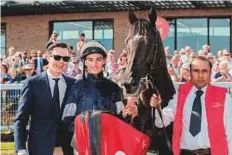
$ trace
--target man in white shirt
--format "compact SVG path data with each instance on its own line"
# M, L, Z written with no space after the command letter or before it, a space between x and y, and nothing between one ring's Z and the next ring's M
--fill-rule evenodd
M193 59L190 65L190 71L191 81L184 84L180 86L178 93L175 94L173 98L169 103L167 107L162 110L163 121L165 126L169 125L174 120L173 137L173 148L174 155L196 155L194 154L205 155L232 155L232 120L231 122L232 114L232 100L228 93L226 88L217 87L210 84L211 71L212 65L206 58L200 56ZM154 93L152 97L150 103L152 107L159 107L162 99ZM163 126L162 122L157 111L156 113L156 126L162 128Z

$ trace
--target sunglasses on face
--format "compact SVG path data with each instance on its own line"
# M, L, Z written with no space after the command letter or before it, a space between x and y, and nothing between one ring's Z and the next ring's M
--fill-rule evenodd
M68 62L70 59L71 58L67 56L53 55L54 60L59 61L60 61L62 57L63 61Z

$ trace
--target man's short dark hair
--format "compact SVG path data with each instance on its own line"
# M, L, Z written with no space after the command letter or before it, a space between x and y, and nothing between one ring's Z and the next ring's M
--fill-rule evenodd
M58 42L60 43L55 43L50 45L47 50L51 55L51 51L55 48L58 47L63 48L67 48L68 50L68 45L66 43L62 43Z
M212 67L212 63L206 58L202 56L198 56L194 58L190 63L190 72L192 69L192 62L195 60L202 60L203 61L208 62L208 63L211 71Z
M79 35L85 37L85 35L86 34L82 33Z

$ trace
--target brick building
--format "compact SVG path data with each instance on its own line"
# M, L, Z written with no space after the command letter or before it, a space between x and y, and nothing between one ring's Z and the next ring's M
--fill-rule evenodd
M76 49L76 44L80 33L84 32L89 40L93 39L100 41L107 46L108 49L115 49L119 53L125 46L124 41L127 35L129 28L128 13L128 9L134 10L137 16L147 17L147 13L151 5L157 7L157 15L167 19L170 27L168 38L163 41L164 46L170 46L172 50L179 49L189 44L196 51L200 49L203 44L210 44L214 53L220 49L227 49L232 51L232 1L173 1L151 1L147 2L133 1L113 1L109 2L95 1L83 2L79 1L39 2L37 1L24 3L11 1L2 4L1 31L1 53L4 54L10 46L16 47L18 51L36 49L45 50L45 45L49 38L51 33L55 31L59 33L59 39L71 45Z

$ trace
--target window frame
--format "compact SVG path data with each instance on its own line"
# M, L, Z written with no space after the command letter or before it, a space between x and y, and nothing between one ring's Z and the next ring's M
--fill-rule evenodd
M112 18L106 18L102 19L79 19L63 20L53 20L49 21L49 28L48 41L50 37L53 32L54 23L65 22L89 22L87 21L92 22L92 33L93 39L95 38L94 33L95 28L94 27L94 23L97 22L112 22L112 28L113 32L112 41L112 47L114 50L114 19Z
M180 16L176 17L176 16L174 17L166 17L168 18L163 17L167 20L174 20L174 32L175 30L174 35L175 33L174 40L175 38L174 43L174 50L177 50L177 19L196 19L203 18L207 19L207 44L210 45L210 34L209 36L210 30L210 24L209 26L210 22L210 19L223 19L227 18L230 19L230 23L229 27L230 33L229 44L230 42L229 47L229 49L232 54L232 17L230 16L193 16L195 17L187 16Z
M5 53L3 54L7 57L8 56L7 49L7 24L5 23L1 23L1 31L2 31L2 27L6 28L4 29L5 33L5 48L3 48L1 45L1 51L3 49L5 49ZM2 54L2 51L1 52L0 54ZM2 56L4 55L1 55L1 57ZM0 33L2 34L2 32ZM2 43L2 40L1 41Z

